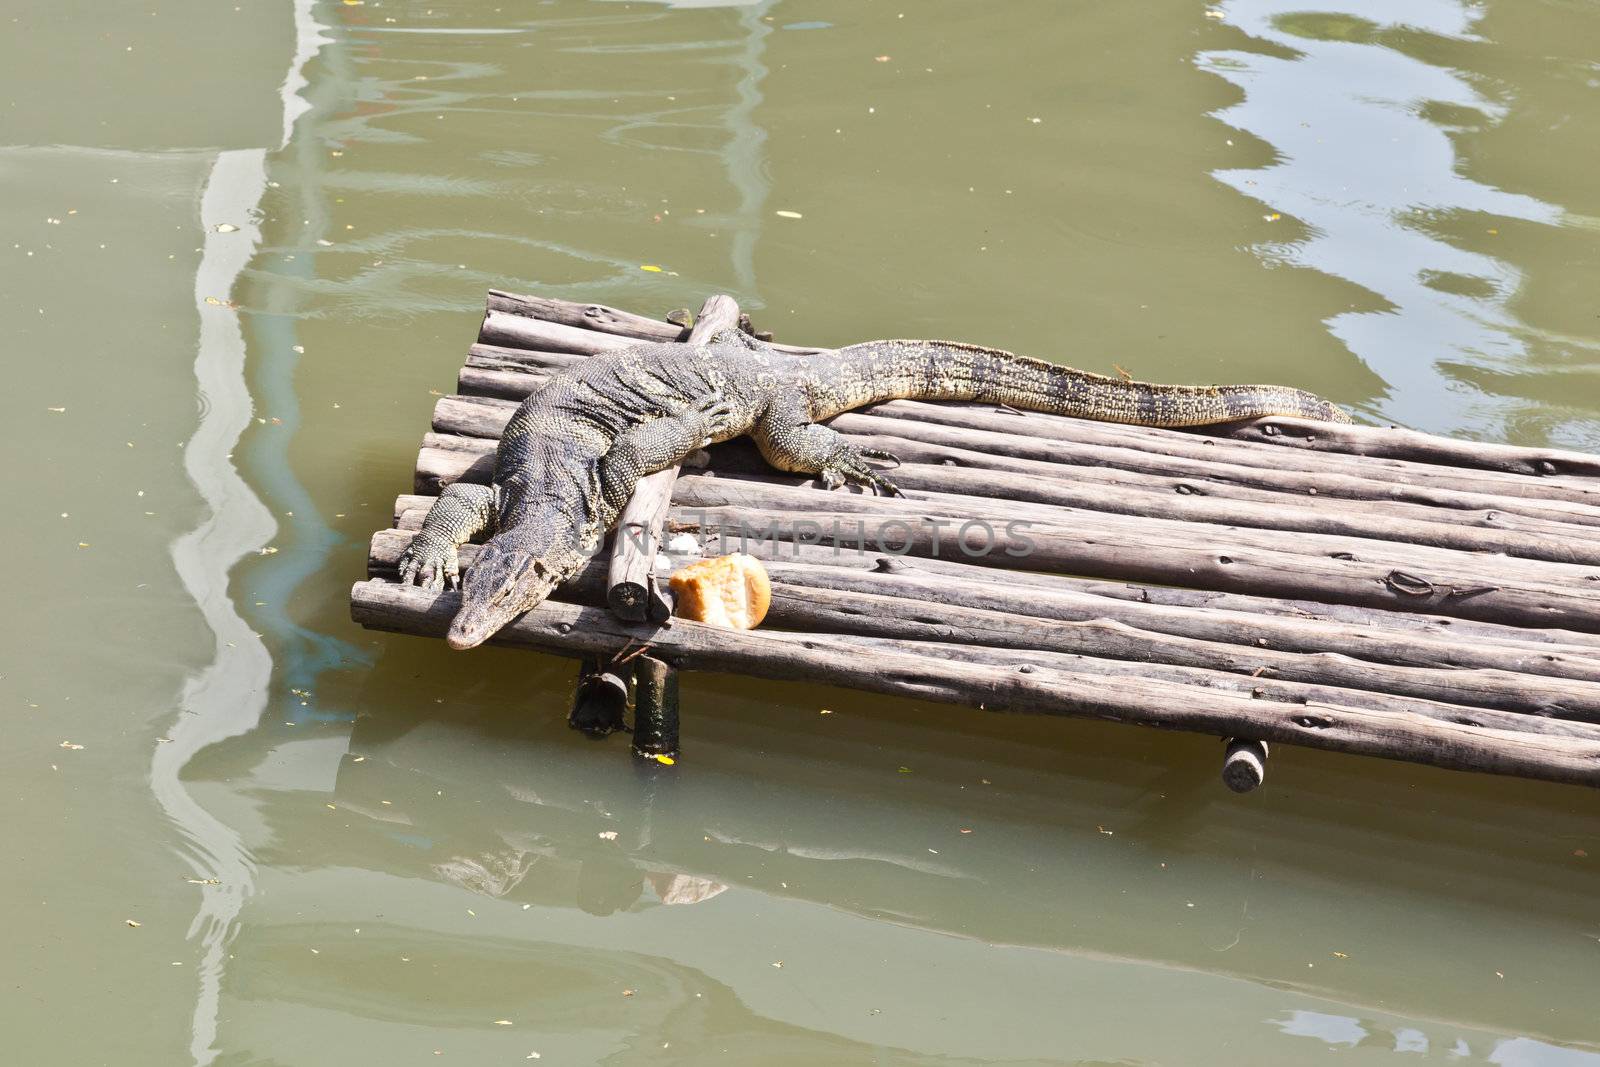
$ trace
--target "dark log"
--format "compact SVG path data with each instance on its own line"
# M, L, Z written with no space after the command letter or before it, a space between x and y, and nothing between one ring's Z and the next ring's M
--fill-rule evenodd
M572 705L568 718L568 725L593 737L601 737L624 728L628 689L626 678L615 670L605 668L596 656L584 656L581 662Z
M641 479L620 517L612 546L608 602L617 616L630 621L663 621L671 615L672 605L668 592L658 584L654 566L663 526L681 465L676 464ZM736 328L741 315L737 303L727 295L712 295L703 304L688 339L690 343L703 343L722 330Z
M1463 769L1590 785L1600 784L1600 742L1471 726L1409 713L1386 713L1334 705L1292 705L1148 679L1129 678L1112 687L1092 675L1066 671L1017 671L868 648L847 638L762 631L728 631L680 620L670 630L626 624L602 610L548 601L498 633L496 643L573 655L614 656L630 643L648 642L652 653L683 667L810 682L822 679L851 688L995 710L1074 715L1228 736L1240 736ZM352 619L363 626L435 637L443 635L458 606L458 595L369 580L352 587Z
M658 762L674 762L680 757L680 716L677 670L656 656L644 654L637 657L635 671L635 727L631 752L637 757Z
M1265 743L1253 740L1229 738L1227 744L1222 772L1222 779L1229 789L1236 793L1247 793L1259 787L1264 781L1268 749Z

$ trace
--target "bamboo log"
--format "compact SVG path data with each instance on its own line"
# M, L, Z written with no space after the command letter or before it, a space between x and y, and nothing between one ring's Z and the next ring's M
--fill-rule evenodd
M1307 706L1336 705L1388 713L1416 714L1446 722L1585 740L1600 740L1600 725L1574 720L1548 719L1533 715L1315 683L1298 682L1161 663L1147 663L1086 656L1046 650L1019 650L960 643L848 635L848 639L870 648L938 658L942 661L990 665L1025 673L1063 671L1096 675L1102 685L1119 686L1126 679L1150 679L1264 700Z
M986 585L1046 593L1074 591L1123 602L1235 612L1244 615L1347 623L1361 629L1431 637L1468 646L1486 644L1519 648L1538 655L1563 653L1580 658L1600 655L1600 634L1551 627L1529 628L1421 613L1399 613L1376 608L1299 599L1251 596L1220 591L1086 578L1043 572L990 568L980 571L965 562L861 552L853 548L764 540L746 545L751 554L768 562L817 564L838 568L914 574L941 582L976 578ZM379 531L374 538L374 551L390 537L408 537L420 527L434 496L402 495L394 503L394 531ZM726 544L715 547L718 552L733 550ZM398 556L398 548L380 550ZM392 560L378 567L392 567Z
M537 296L516 294L491 288L486 302L488 310L552 322L572 327L612 334L639 340L671 342L685 340L687 329L671 323L598 304L587 304Z
M1584 477L1547 477L1507 472L1493 468L1455 467L1417 460L1268 446L1275 434L1250 438L1204 434L1233 424L1179 430L1072 418L1048 413L1000 410L988 405L894 399L865 409L861 413L920 424L1016 435L1068 444L1131 448L1147 454L1180 459L1310 473L1337 473L1413 484L1498 493L1502 495L1565 499L1593 506L1600 502L1600 480ZM1356 439L1387 432L1373 428L1300 420L1307 426L1326 427L1328 433L1349 429ZM1437 443L1431 454L1448 453L1454 446L1468 443L1416 434Z
M475 343L469 347L466 366L525 374L542 383L551 373L582 366L591 356L573 353L542 351L536 353L521 349L481 343Z
M620 517L612 548L608 602L620 618L638 622L648 619L662 623L671 616L672 603L666 591L658 587L654 566L662 529L681 464L676 464L641 479ZM687 341L702 344L720 331L737 327L741 315L737 303L727 295L713 295L704 302Z
M1242 441L1267 443L1277 446L1374 458L1387 458L1465 468L1475 468L1543 478L1566 476L1590 478L1600 476L1600 459L1590 454L1561 449L1537 448L1453 439L1401 428L1332 424L1285 416L1275 416L1204 429L1200 432Z
M1495 511L1456 512L1408 505L1274 494L1254 494L1265 501L1199 492L1186 482L1137 475L1130 481L1098 468L1070 468L1082 478L1038 478L1015 473L903 461L893 472L897 484L918 500L959 496L1058 506L1132 516L1158 515L1172 519L1286 531L1355 537L1561 563L1600 565L1600 529L1511 516ZM750 448L724 446L714 452L711 471L719 477L790 484L807 480L775 471ZM418 458L423 469L418 486L435 491L450 481L483 476L470 459L426 454ZM424 437L423 448L474 455L487 455L495 448L492 439L432 432ZM439 421L456 425L469 420L452 417L458 409L481 422L481 411L472 404L446 410ZM897 451L904 460L914 446ZM874 438L874 444L891 444L884 439Z
M844 638L759 631L727 631L681 620L668 630L624 624L605 611L548 601L502 630L493 641L568 655L614 655L631 642L647 641L653 654L681 667L812 682L820 678L852 688L1003 711L1024 711L1083 716L1227 736L1242 736L1435 765L1590 785L1600 784L1600 742L1464 725L1410 713L1386 713L1334 705L1304 706L1259 700L1138 677L1107 687L1093 675L1065 671L1027 672L870 649ZM356 583L351 592L352 618L363 626L431 636L443 635L459 604L458 595L375 581Z
M557 299L511 293L500 290L490 290L486 305L488 310L544 320L564 325L603 332L643 341L681 341L688 337L683 327L597 304L583 304ZM782 351L797 353L812 353L824 350L808 347L772 343L772 347Z
M1600 486L1593 490L1578 480L1520 478L1491 471L1449 470L1416 463L1381 478L1382 466L1341 466L1335 453L1318 457L1327 462L1306 464L1289 451L1159 429L1092 422L1039 413L1005 413L973 404L894 401L839 415L829 423L834 429L864 438L871 448L893 443L903 459L1061 476L1065 469L1109 468L1186 482L1192 490L1220 482L1254 489L1372 501L1396 501L1454 509L1487 510L1600 528ZM544 380L537 375L519 376L517 372L469 366L462 370L457 387L462 394L520 400Z
M1600 476L1600 461L1591 455L1560 449L1533 448L1451 439L1404 429L1336 425L1284 416L1273 416L1198 430L1209 436L1322 452L1499 471L1539 477L1562 476ZM585 304L491 290L487 302L488 309L646 340L680 340L684 336L680 327L601 305Z
M613 537L609 557L608 605L619 618L634 622L663 622L670 618L673 606L670 594L659 581L654 566L678 468L673 467L641 479L623 512Z
M1084 655L1198 665L1257 677L1298 679L1323 684L1394 692L1480 707L1511 707L1541 715L1572 717L1569 700L1583 709L1600 699L1600 665L1587 647L1505 644L1376 629L1325 619L1263 617L1240 611L1202 609L1120 600L1078 591L1001 585L982 576L929 578L913 572L829 566L818 562L768 561L768 574L788 595L774 600L768 625L794 629L816 626L828 631L946 641L938 627L958 627L974 616L985 627L997 617L1021 637L994 642L996 648L1064 649L1047 623L1071 624L1070 651ZM374 534L368 574L391 578L411 533L394 530ZM566 598L593 598L596 580L588 571ZM1166 658L1161 642L1172 639L1189 659ZM1132 641L1120 630L1102 638L1097 626L1121 627L1142 636ZM470 567L476 547L462 549L462 565ZM1487 696L1479 698L1477 684L1487 679Z
M1534 558L1509 558L1418 544L1322 534L1224 526L1181 520L1010 503L1002 520L984 498L922 492L901 500L846 493L823 495L815 488L749 480L698 476L681 480L674 492L679 511L721 515L711 526L772 531L781 541L807 537L840 544L838 532L861 531L851 544L884 546L904 540L906 523L915 537L907 554L920 555L960 552L938 536L944 527L978 534L995 547L978 564L1053 569L1105 577L1132 577L1194 586L1392 606L1505 622L1495 606L1522 593L1544 592L1552 599L1548 609L1529 604L1516 615L1522 624L1590 629L1596 616L1583 583L1592 582L1593 568ZM426 447L419 458L417 489L432 492L455 480L484 483L492 474L492 455ZM1260 585L1259 561L1253 555L1272 561L1302 560L1305 581L1297 586L1291 570L1277 570L1273 585ZM1047 540L1050 555L1041 558L1029 545ZM1133 570L1116 571L1110 552ZM1140 546L1148 549L1148 558L1136 559Z
M1600 562L1600 527L1567 523L1549 515L1528 515L1495 508L1464 511L1426 506L1243 489L1197 479L1172 478L1001 457L961 449L959 466L946 466L957 452L894 437L867 436L856 439L861 446L889 451L902 461L895 480L924 497L942 490L961 490L957 494L1078 508L1123 515L1150 516L1309 533L1344 535L1562 563L1593 565ZM475 466L474 456L491 454L494 442L478 437L429 433L424 439L415 482L421 492L435 493L455 480L483 481L489 468ZM743 480L770 480L783 477L740 441L719 445L712 453L712 471ZM1523 512L1539 509L1508 499L1490 502Z
M1342 559L1243 545L1234 541L1235 532L1215 527L1215 541L1186 541L1179 533L1158 538L1148 529L1114 531L1109 523L1080 516L1068 527L994 530L989 553L971 559L988 567L1006 566L1287 598L1307 599L1461 617L1518 626L1554 626L1600 633L1600 604L1585 586L1504 580L1466 553L1458 566L1430 566L1419 572L1359 559ZM800 515L754 508L720 507L673 514L672 528L714 534L730 531L732 541L750 543L740 532L759 531L755 539L802 540L825 544L866 545L876 554L938 555L936 515L920 522L840 511Z
M1275 511L1287 505L1333 515L1359 514L1379 520L1402 519L1440 523L1452 529L1464 526L1570 540L1577 538L1600 544L1600 527L1483 508L1446 507L1394 499L1353 500L1329 494L1295 490L1259 489L1212 478L1190 480L1167 473L1150 473L1093 465L1052 463L1041 472L1036 465L1026 473L982 468L983 452L970 450L950 450L895 441L905 460L920 460L930 467L938 467L942 477L969 487L995 486L990 495L1008 497L1032 493L1043 502L1067 502L1063 497L1038 495L1080 488L1092 496L1100 494L1089 486L1117 486L1164 496L1163 513L1175 503L1170 497L1193 497L1205 502L1234 501L1269 505ZM441 398L435 405L431 428L438 434L497 439L516 403L496 398L454 395ZM752 450L731 442L716 449L714 466L721 471L771 470ZM1508 497L1499 502L1514 508L1527 502ZM1240 515L1252 513L1240 507ZM1043 483L1048 489L1034 490Z
M984 567L985 581L1014 582L1012 566L1092 577L1134 580L1132 585L1106 584L1129 598L1202 607L1230 606L1277 614L1334 613L1369 624L1412 628L1379 608L1427 616L1415 626L1427 629L1453 623L1463 641L1480 631L1473 623L1520 635L1523 643L1550 642L1596 647L1596 607L1583 590L1526 582L1487 586L1475 584L1478 574L1432 572L1427 577L1357 560L1338 560L1267 550L1243 550L1184 542L1155 545L1147 538L1107 539L1101 531L1086 539L1083 522L1071 529L1031 528L1017 537L996 530L988 553L959 563L935 555L936 544L950 551L946 518L937 515L915 520L837 512L806 515L739 508L697 508L669 514L668 528L716 540L718 552L745 551L763 558L784 558L811 545L833 546L836 556L855 556L862 566L879 557L918 556L918 565L935 569ZM419 528L425 512L411 509L398 520L407 529ZM1560 635L1541 636L1539 629L1560 629ZM1142 583L1189 588L1156 589Z
M1338 655L1297 653L1148 631L1115 620L1057 621L999 611L907 600L896 597L774 582L770 612L785 626L804 632L876 636L1018 650L1051 651L1149 664L1158 663L1313 683L1533 715L1600 723L1600 683L1483 669L1415 667L1376 663Z
M489 310L485 314L478 336L478 343L506 347L591 355L626 348L640 342L612 334L568 326L559 323L530 318Z
M1547 560L1497 557L1422 544L1303 532L1286 536L1282 530L1225 526L1141 513L1097 512L1010 500L999 515L991 498L948 492L919 490L904 497L887 498L854 492L834 492L825 494L818 487L773 477L725 477L697 475L686 478L675 488L674 503L682 509L725 507L807 513L818 510L929 522L947 518L951 525L970 523L990 526L1065 527L1112 537L1141 535L1153 543L1195 544L1194 538L1206 538L1208 543L1272 550L1313 557L1407 568L1418 567L1472 575L1478 583L1516 581L1570 590L1571 583L1596 581L1594 567Z

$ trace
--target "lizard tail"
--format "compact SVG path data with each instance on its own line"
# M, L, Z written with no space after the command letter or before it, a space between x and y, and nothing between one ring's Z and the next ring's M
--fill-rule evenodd
M960 400L984 402L1102 421L1161 427L1201 426L1269 415L1288 415L1329 422L1351 423L1349 414L1308 391L1272 385L1192 386L1148 383L1104 376L992 349L944 341L885 340L840 348L838 370L828 389L845 405L839 411L885 399Z

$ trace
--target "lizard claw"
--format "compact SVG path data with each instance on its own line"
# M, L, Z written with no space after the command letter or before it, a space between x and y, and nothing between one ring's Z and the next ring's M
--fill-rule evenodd
M701 447L707 447L730 429L734 423L735 410L732 402L724 398L717 398L702 405L699 411L704 427L704 436Z
M454 546L423 540L419 535L403 552L398 564L398 576L402 584L415 584L431 592L441 592L447 584L453 589L460 589L460 575L458 554Z
M872 458L893 461L897 466L900 462L893 454L874 449L861 449L847 445L840 448L818 474L825 488L832 490L848 483L855 483L872 488L877 495L900 497L906 496L896 484L867 463L867 459Z

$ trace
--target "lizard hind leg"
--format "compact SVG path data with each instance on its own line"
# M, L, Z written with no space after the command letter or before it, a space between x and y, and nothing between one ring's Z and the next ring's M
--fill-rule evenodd
M851 443L832 428L813 423L796 423L768 418L756 427L753 435L760 450L769 463L782 470L816 475L825 488L832 490L851 483L868 487L883 496L905 496L898 486L867 462L874 459L898 464L898 459L892 454L881 450L862 448Z

